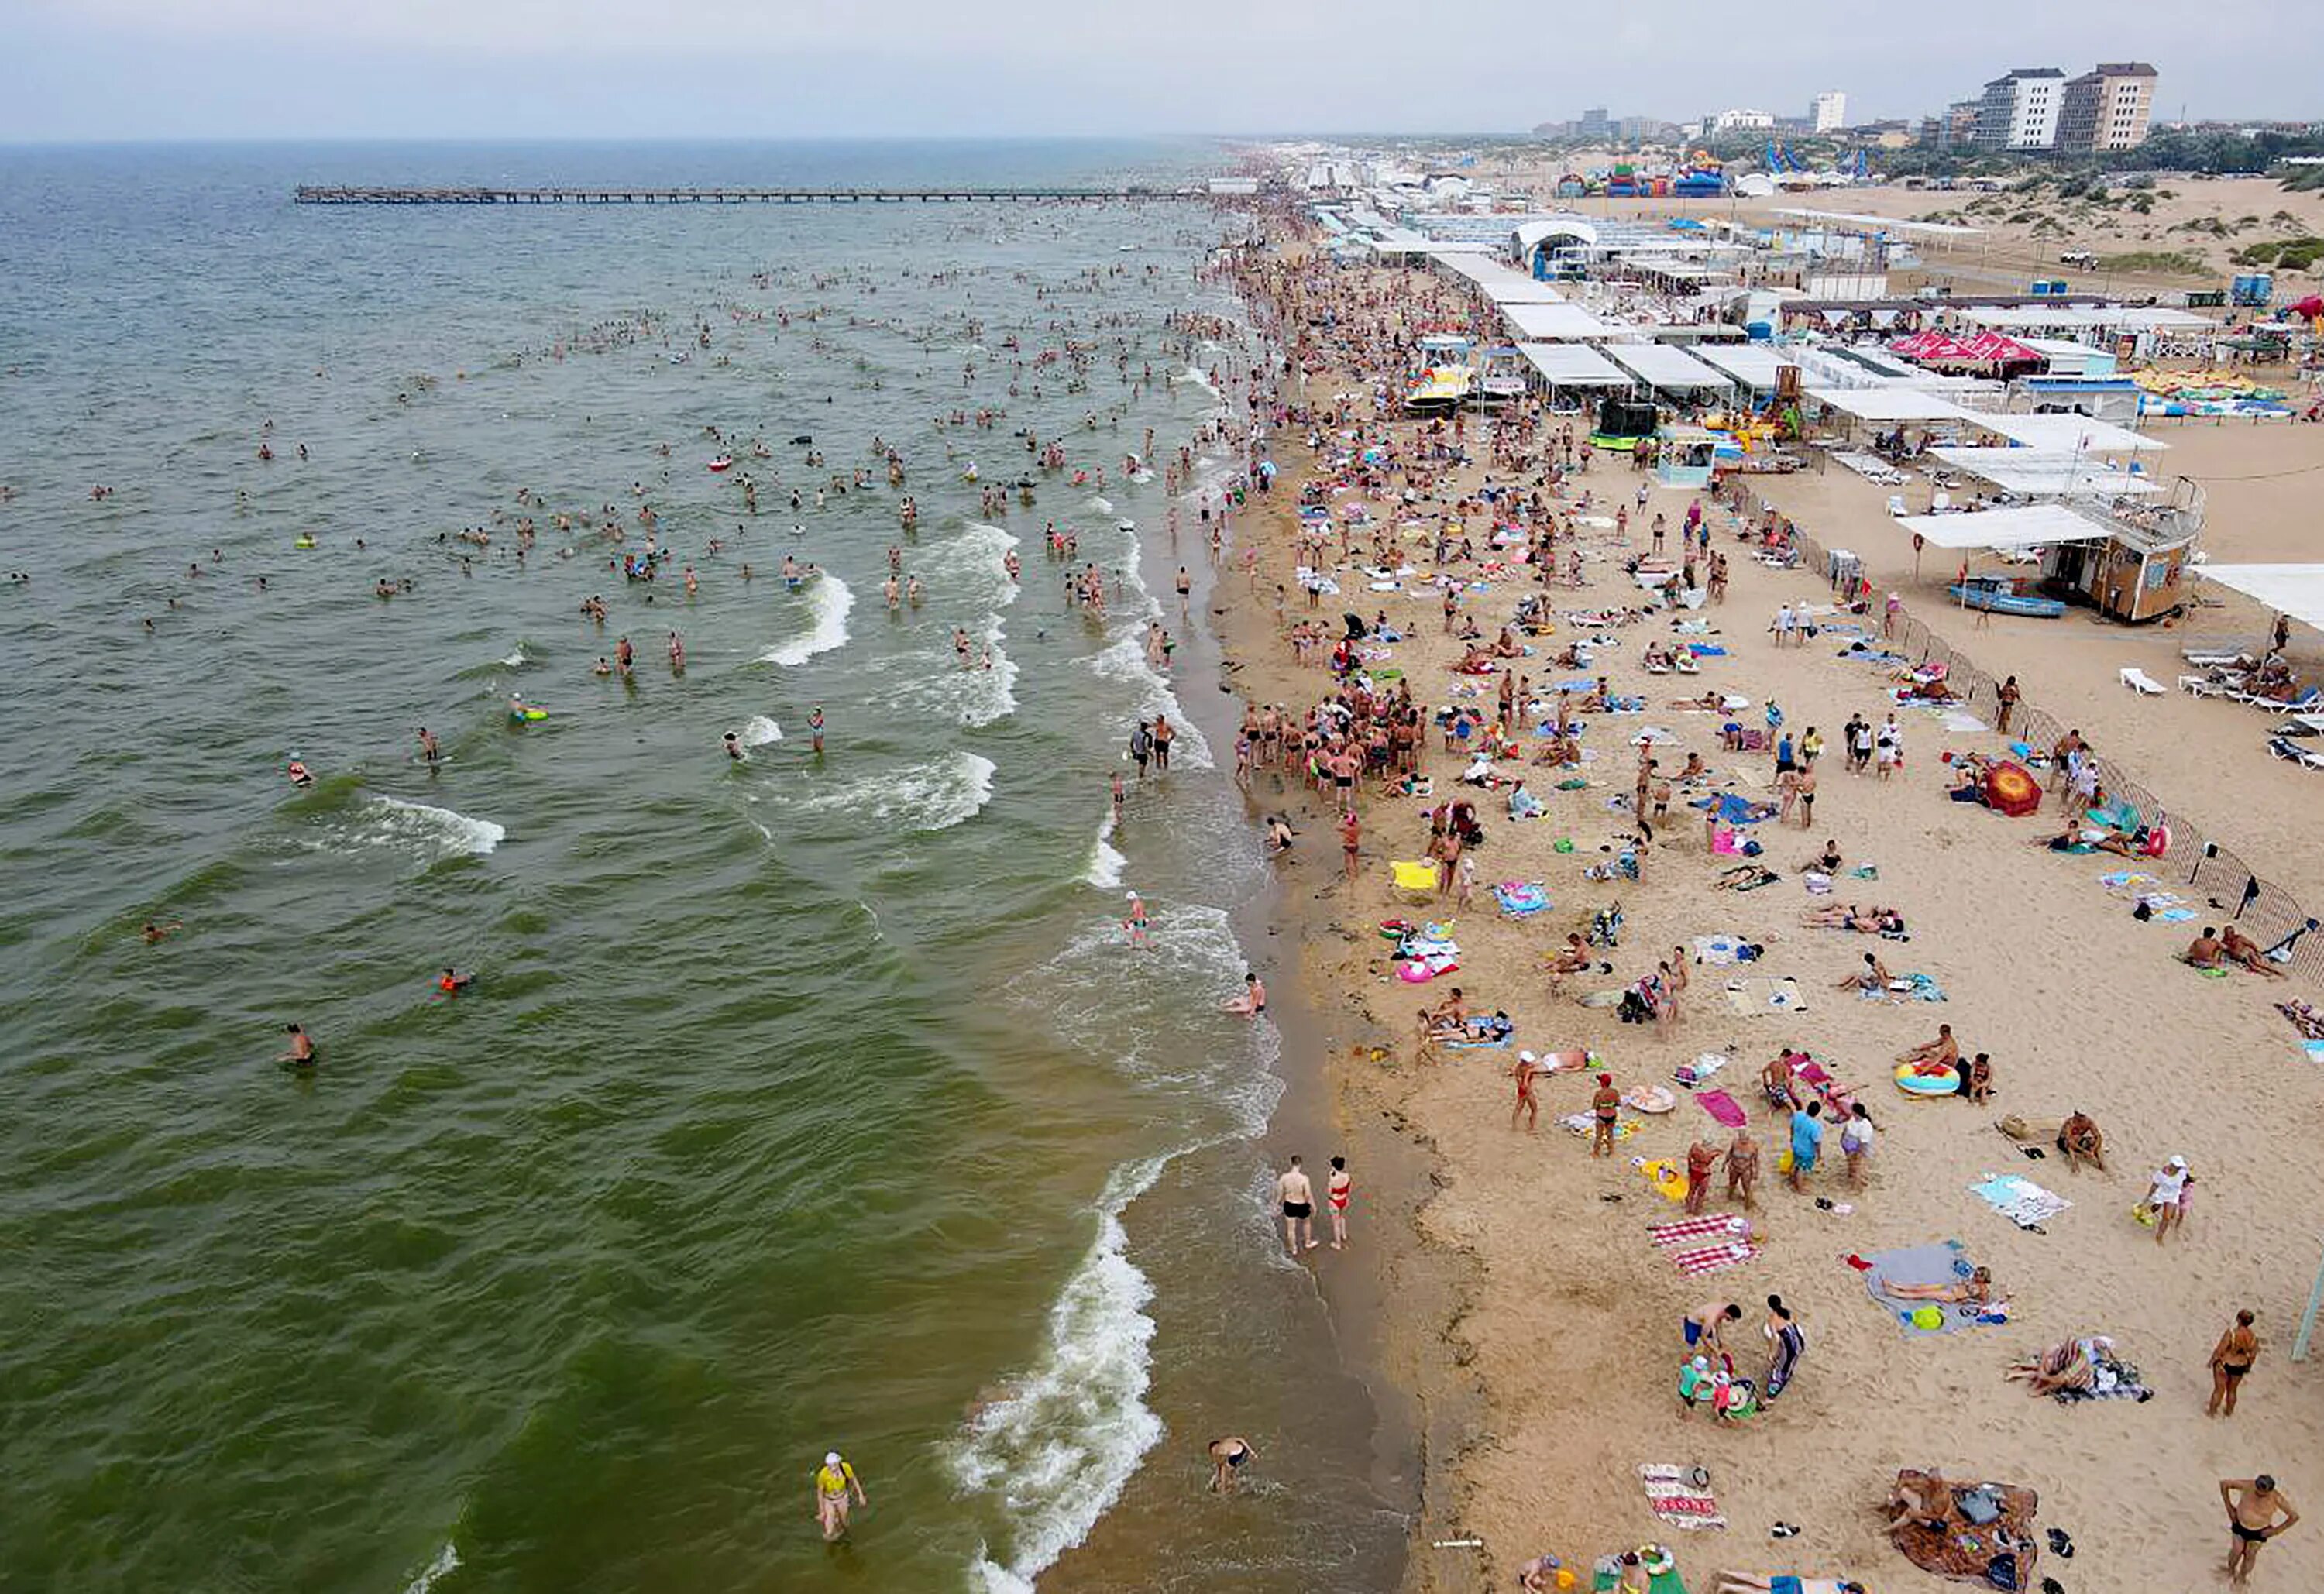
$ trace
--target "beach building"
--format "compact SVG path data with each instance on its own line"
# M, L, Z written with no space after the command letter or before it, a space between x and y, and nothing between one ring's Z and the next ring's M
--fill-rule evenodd
M2135 148L2147 137L2157 76L2151 63L2135 62L2103 63L2065 83L2061 95L2055 146L2063 152L2094 152Z
M2056 143L2065 75L2060 68L2017 68L1986 84L1979 100L1974 141L1978 148L1999 150L2036 150L2052 148Z
M1847 125L1847 95L1839 89L1818 93L1812 100L1810 116L1813 132L1819 134L1833 132Z

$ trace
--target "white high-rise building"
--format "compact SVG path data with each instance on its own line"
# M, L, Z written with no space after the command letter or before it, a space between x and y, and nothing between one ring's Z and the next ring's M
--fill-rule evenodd
M1814 97L1812 111L1813 129L1818 134L1834 131L1846 126L1847 96L1843 91L1833 90L1821 93Z

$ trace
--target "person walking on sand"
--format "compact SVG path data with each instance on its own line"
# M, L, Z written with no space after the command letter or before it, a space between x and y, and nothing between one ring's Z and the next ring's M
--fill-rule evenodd
M2301 1515L2277 1492L2273 1477L2264 1473L2248 1479L2221 1479L2219 1484L2220 1495L2227 1512L2232 1538L2226 1571L2235 1587L2246 1586L2259 1547L2298 1523Z
M816 1514L823 1538L827 1542L835 1542L848 1532L851 1503L869 1505L863 1488L852 1466L835 1451L827 1453L814 1478Z
M1545 1072L1540 1065L1536 1054L1529 1050L1520 1050L1514 1070L1516 1098L1509 1126L1514 1129L1522 1117L1528 1133L1536 1128L1538 1103L1535 1089L1536 1080Z
M1821 1120L1821 1101L1812 1100L1794 1110L1791 1119L1791 1164L1787 1173L1787 1182L1794 1192L1803 1192L1803 1177L1813 1172L1820 1155L1824 1135L1824 1127Z
M1226 1496L1235 1493L1238 1472L1246 1463L1259 1459L1259 1451L1244 1438L1230 1435L1213 1440L1207 1446L1207 1453L1213 1464L1213 1476L1207 1488L1209 1491Z
M1351 809L1342 815L1339 828L1342 845L1345 878L1351 883L1356 882L1358 876L1361 828L1358 815Z
M1330 1160L1331 1171L1327 1178L1326 1194L1332 1230L1331 1249L1345 1249L1347 1243L1347 1212L1351 1195L1352 1181L1347 1171L1345 1156L1335 1155Z
M1296 1257L1318 1245L1312 1233L1313 1189L1299 1156L1293 1155L1287 1169L1277 1179L1276 1185L1283 1221L1287 1254Z
M2234 1324L2223 1332L2209 1359L2214 1385L2206 1415L2234 1415L2240 1383L2252 1368L2259 1350L2259 1342L2252 1326L2255 1315L2251 1309L2238 1311Z
M1725 1151L1723 1158L1727 1177L1726 1193L1729 1200L1738 1200L1747 1211L1756 1211L1756 1184L1759 1171L1760 1151L1747 1125L1737 1126L1734 1138Z
M1598 1084L1591 1099L1591 1109L1594 1116L1591 1151L1592 1157L1613 1155L1616 1128L1621 1100L1620 1093L1613 1086L1611 1073L1600 1073L1597 1077Z
M2183 1223L2186 1205L2193 1178L2184 1156L2173 1155L2165 1166L2153 1174L2144 1205L2153 1220L2156 1244L2161 1245L2171 1229Z

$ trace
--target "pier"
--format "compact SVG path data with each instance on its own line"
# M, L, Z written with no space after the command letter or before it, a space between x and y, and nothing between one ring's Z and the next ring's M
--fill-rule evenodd
M1211 197L1206 188L953 186L920 189L709 187L706 188L562 187L540 188L461 187L397 187L300 185L293 193L297 204L338 206L653 205L980 203L1081 203L1206 200Z

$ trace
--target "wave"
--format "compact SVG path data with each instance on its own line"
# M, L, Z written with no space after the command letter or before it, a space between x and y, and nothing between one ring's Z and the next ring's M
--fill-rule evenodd
M842 647L850 638L846 622L854 602L851 589L837 577L827 573L816 579L807 594L807 605L810 620L809 630L802 636L771 648L759 655L759 661L787 668L802 666L812 657Z
M1019 545L1020 539L1002 528L986 523L971 521L962 534L930 552L927 561L945 577L943 591L964 590L964 584L972 580L982 583L981 601L999 608L1015 603L1020 590L1019 584L1009 576L1004 560L1008 553Z
M1123 1210L1156 1183L1170 1156L1144 1158L1115 1169L1099 1196L1097 1238L1049 1313L1047 1341L1040 1363L1008 1397L985 1408L952 1458L962 1485L979 1491L999 1488L1016 1526L1004 1564L982 1545L971 1575L992 1594L1023 1594L1065 1551L1082 1543L1166 1431L1161 1419L1147 1404L1156 1322L1145 1311L1155 1292L1147 1276L1127 1259Z
M1173 376L1170 380L1174 382L1185 382L1201 387L1215 400L1222 397L1218 390L1202 372L1190 367L1183 372Z
M457 856L491 854L506 834L504 827L495 822L467 816L447 808L383 796L366 798L356 810L355 836L359 842L414 853L430 864Z
M1091 859L1083 877L1085 883L1102 889L1120 888L1128 859L1111 843L1116 828L1115 818L1110 808L1099 828L1093 845Z
M500 665L512 668L521 668L533 661L524 643L521 641L512 651L499 660Z
M757 747L783 740L783 733L778 723L766 715L755 715L747 721L739 739L744 747Z
M1201 731L1192 723L1164 677L1146 660L1142 621L1137 629L1129 631L1086 660L1087 666L1100 677L1121 682L1130 687L1135 716L1149 720L1158 714L1169 717L1175 731L1173 765L1203 769L1215 767L1211 750Z
M455 1546L448 1541L430 1562L407 1585L405 1594L429 1594L438 1580L458 1570L462 1564Z
M1110 515L1115 512L1115 507L1112 502L1102 494L1095 494L1087 501L1087 507L1096 513Z
M811 812L843 811L895 822L897 827L917 832L933 832L950 828L975 816L991 800L997 767L991 760L963 751L955 751L935 760L897 773L866 778L800 800L796 806Z

